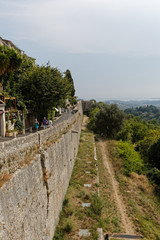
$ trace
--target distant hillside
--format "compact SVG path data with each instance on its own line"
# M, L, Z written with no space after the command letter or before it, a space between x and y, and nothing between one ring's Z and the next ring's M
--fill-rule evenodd
M149 100L103 100L104 103L109 104L117 104L120 109L123 110L127 109L128 108L134 108L144 106L150 105L155 106L158 108L160 108L160 99L153 99Z
M148 121L149 120L156 119L160 125L160 109L152 105L148 106L147 104L147 106L143 106L134 108L129 108L124 110L125 113L135 115L133 116L138 116L143 119Z

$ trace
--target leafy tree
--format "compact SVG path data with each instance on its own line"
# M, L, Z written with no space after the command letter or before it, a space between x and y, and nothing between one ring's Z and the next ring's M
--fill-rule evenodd
M117 139L120 140L117 145L118 156L122 158L124 163L125 174L129 175L131 171L140 173L143 168L143 164L145 164L145 171L150 179L158 185L160 181L160 127L156 119L152 119L148 121L143 120L139 117L127 114L125 118L124 124L122 129L117 135ZM146 108L148 112L155 112L158 110L151 106ZM136 110L142 113L144 111L143 107ZM142 159L140 159L143 158L143 162Z
M149 162L152 166L153 167L154 167L160 170L160 139L158 139L158 141L151 146L149 150Z
M151 145L157 141L160 137L160 128L156 120L153 119L149 121L148 122L143 120L138 117L128 116L126 116L126 118L124 122L124 125L122 130L118 132L117 137L118 140L128 141L129 142L135 144L136 148L136 150L140 152L143 156L143 157L148 158L148 152Z
M160 170L157 169L157 168L153 168L151 169L147 172L147 176L148 176L150 180L158 185L160 185Z
M140 118L148 121L149 120L156 119L160 124L160 112L159 108L156 107L152 105L148 106L149 105L145 106L144 106L133 108L134 107L126 109L123 111L127 114L131 114L135 116L139 116Z
M29 74L34 68L35 67L33 61L31 61L26 55L22 55L24 56L21 56L21 63L18 68L19 69L13 69L15 70L11 72L7 72L5 75L1 76L0 77L0 82L2 83L5 90L10 96L15 96L19 98L19 85L23 79L27 77Z
M88 105L90 106L84 110L84 114L86 114L90 119L91 121L92 115L92 110L93 112L95 108L98 108L99 110L103 108L105 105L105 103L101 102L96 102L94 99L89 101L90 103L92 100L92 103Z
M90 120L88 124L88 128L96 132L96 124L95 123L97 119L96 118L97 113L101 110L97 107L96 107L90 112L89 117L90 115Z
M70 98L73 94L73 79L69 79L70 70L64 78L60 71L56 68L52 67L48 64L45 66L37 66L31 58L29 58L25 55L23 55L21 64L18 69L17 69L4 75L0 77L0 81L3 84L4 88L9 95L16 97L17 102L17 106L21 109L28 109L36 115L41 120L45 114L46 117L54 108L52 107L65 106L65 100Z
M136 150L137 150L146 158L148 158L149 151L151 146L155 143L157 142L157 141L160 137L160 129L158 128L156 129L149 129L147 132L147 133L142 140L141 140L137 143Z
M130 116L125 118L123 129L118 133L117 138L118 139L122 139L124 141L131 141L133 143L137 143L139 141L144 139L144 137L148 135L149 128L150 129L154 129L155 127L155 125L151 123L149 123L143 120L138 117L137 117Z
M21 95L22 97L23 95L23 100L27 107L28 108L41 118L45 115L46 117L50 110L52 110L53 106L58 106L63 105L65 100L69 96L70 90L70 86L67 79L62 77L62 75L57 68L52 68L49 64L46 68L45 66L39 67L39 66L35 68L23 79L19 85L19 91Z
M70 70L67 69L65 73L64 72L65 76L65 77L68 81L70 85L70 96L73 97L74 97L75 93L74 83L73 80Z
M21 55L19 54L13 49L7 48L9 47L0 46L0 76L12 71L16 69L20 66L22 59L21 60Z
M110 105L104 105L96 115L95 124L97 133L108 137L114 138L121 129L123 125L124 115L124 113L114 104Z

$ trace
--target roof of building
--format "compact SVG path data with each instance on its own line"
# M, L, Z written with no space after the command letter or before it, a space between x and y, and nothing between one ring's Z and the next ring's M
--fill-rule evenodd
M0 38L0 45L6 46L10 48L12 48L19 52L21 52L21 54L24 54L24 52L25 51L21 50L12 43L12 41L4 39L1 37ZM34 61L37 59L30 57L29 56L25 54L29 60Z
M21 51L21 50L17 47L9 40L3 39L1 36L0 39L0 44L8 47L13 48L16 50Z

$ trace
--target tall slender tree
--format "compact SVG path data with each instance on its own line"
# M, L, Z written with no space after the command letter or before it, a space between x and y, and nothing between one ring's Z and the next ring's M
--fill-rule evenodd
M70 93L71 97L74 97L75 93L74 83L73 80L70 70L67 69L65 73L63 74L65 74L65 78L69 81L70 87Z

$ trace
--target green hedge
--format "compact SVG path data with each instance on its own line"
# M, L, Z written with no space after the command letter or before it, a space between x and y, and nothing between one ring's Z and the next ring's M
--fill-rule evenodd
M117 144L117 151L118 157L122 158L123 160L124 172L126 175L130 175L131 171L132 172L142 173L143 169L143 161L140 156L138 152L135 151L133 144L126 142L124 142L120 140Z

